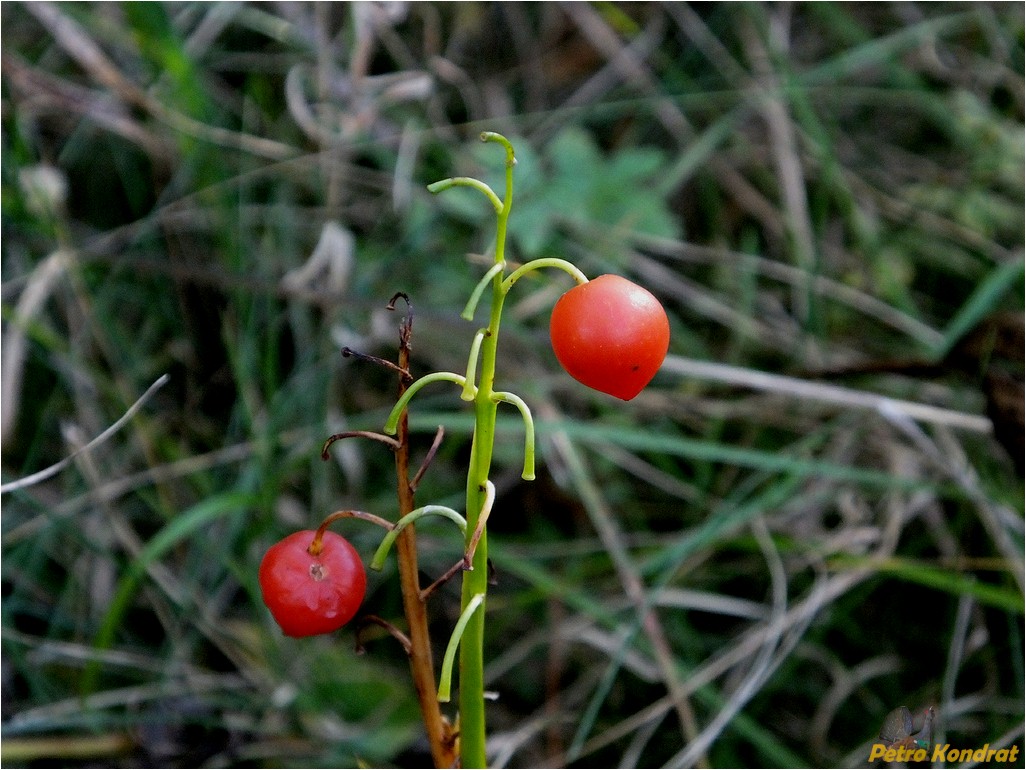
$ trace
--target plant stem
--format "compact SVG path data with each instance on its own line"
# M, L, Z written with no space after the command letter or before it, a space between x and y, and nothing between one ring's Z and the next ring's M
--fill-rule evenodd
M472 602L480 602L481 606L469 616L460 645L460 755L462 769L486 767L486 731L484 702L483 649L488 572L487 532L483 531L476 546L470 570L464 573L462 589L462 610L465 614ZM469 549L483 507L492 458L495 431L497 403L493 396L499 328L504 297L502 270L493 275L490 320L481 343L480 379L474 396L475 422L466 492L467 543ZM512 170L515 162L511 145L501 136L487 133L482 135L482 140L502 143L506 150L506 187L501 209L497 213L495 263L503 265L507 224L512 201Z
M435 768L452 768L456 761L451 731L441 712L436 695L435 674L428 625L426 603L420 589L415 528L411 523L398 534L396 545L401 587L410 640L409 656L412 676ZM398 447L395 452L395 461L400 519L415 510L414 487L410 480L410 451L408 413L404 410L400 419L397 432ZM398 365L401 370L409 371L411 320L409 316L402 327ZM407 382L400 376L399 397L403 396L407 388Z
M483 532L477 544L470 570L464 573L462 588L462 609L466 609L475 596L481 596L482 607L469 618L460 647L460 744L461 764L462 768L482 768L486 766L486 736L484 707L483 656L484 623L488 582L488 551L487 532ZM476 530L483 501L485 485L490 471L497 404L487 397L491 378L494 374L495 350L494 333L487 336L483 345L481 383L475 401L475 425L466 490L468 546L471 534Z

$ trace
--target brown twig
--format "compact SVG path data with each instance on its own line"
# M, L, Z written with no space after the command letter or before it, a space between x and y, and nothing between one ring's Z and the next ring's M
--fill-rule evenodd
M367 438L378 441L387 445L394 450L399 449L399 442L391 436L371 431L356 430L352 431L347 431L334 434L325 441L322 447L321 458L327 461L330 457L329 450L332 444L339 440L356 437Z
M409 525L398 534L396 545L404 607L408 623L411 644L410 655L411 672L434 762L437 768L454 767L457 761L450 728L443 718L436 694L436 683L431 644L428 628L426 605L420 589L415 529L414 525ZM415 510L414 494L416 488L409 478L410 455L408 416L405 411L399 421L396 437L400 446L395 453L400 518ZM400 342L398 364L400 379L398 395L402 396L408 384L413 315L412 305L405 294L397 293L387 306L394 310L396 300L402 296L407 305L407 314L400 327Z
M410 380L410 375L408 370L386 359L376 356L359 352L347 347L343 347L341 351L342 357L352 357L362 361L373 363L398 373L403 380Z
M410 482L411 489L415 492L421 479L435 456L439 448L444 437L444 426L439 426L436 432L435 437L431 446L420 467L414 477Z
M456 575L466 571L470 569L468 558L465 556L456 562L444 573L437 579L427 587L421 590L421 597L424 602L439 588ZM490 559L487 561L488 575L488 582L489 586L494 586L498 585L498 580L496 571L493 563ZM473 552L469 552L472 560Z
M420 588L415 528L411 523L397 535L396 546L404 608L409 632L408 637L390 624L374 616L367 616L366 622L379 624L401 642L409 655L412 676L434 763L437 768L451 768L457 765L457 750L452 728L442 714L436 695L436 681L427 617L426 596ZM394 439L380 434L362 431L353 431L337 434L326 441L323 448L324 455L335 440L352 436L359 436L381 441L394 450L399 511L400 518L415 510L414 492L424 472L436 454L444 433L440 426L424 461L414 478L410 480L410 449L408 419L405 411L400 419ZM341 355L381 365L397 373L399 378L398 393L401 397L412 379L409 368L412 339L413 308L408 296L400 291L392 297L387 306L394 311L397 300L401 298L406 302L407 312L400 326L398 363L344 348Z
M436 580L428 586L420 591L420 596L422 601L426 601L435 591L456 575L466 571L467 567L467 562L465 558L461 558Z
M411 654L412 646L409 637L400 630L393 624L376 615L367 615L361 617L355 631L355 648L358 654L362 654L366 651L363 642L363 633L369 625L376 625L384 629L404 647L407 655Z

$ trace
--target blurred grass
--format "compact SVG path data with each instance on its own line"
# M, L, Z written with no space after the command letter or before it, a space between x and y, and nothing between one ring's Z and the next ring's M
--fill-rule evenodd
M522 280L507 307L499 377L537 410L542 473L534 484L519 482L519 421L500 421L492 547L499 583L489 599L491 757L506 766L860 766L891 709L937 707L935 740L965 746L1023 743L1023 496L1021 448L1023 263L1023 6L1015 4L135 4L2 4L3 483L58 462L112 424L161 373L172 376L125 429L48 480L2 497L2 756L5 766L423 766L428 760L402 652L375 636L357 658L350 629L330 639L286 640L260 605L255 566L269 543L344 506L393 515L391 458L377 446L337 443L330 464L318 459L322 439L339 429L379 429L394 396L391 377L337 355L341 345L393 356L398 322L382 306L396 290L410 293L415 311L414 372L462 368L475 326L457 318L491 245L490 212L479 201L427 195L424 184L455 173L497 178L501 164L473 139L484 128L514 137L520 160L511 230L513 259L563 255L592 275L615 270L650 286L668 306L677 363L627 406L584 391L561 372L546 343L547 309L568 284L561 276ZM678 374L692 358L839 384L964 415L958 426ZM411 415L420 454L443 423L447 438L419 493L420 501L459 505L470 422L455 393L439 387L419 395ZM421 526L422 569L433 577L450 565L458 547L446 526ZM402 615L394 562L370 581L365 611L393 620ZM439 650L459 610L453 585L431 604ZM379 535L347 521L343 533L369 555ZM680 714L693 708L698 738L687 742Z

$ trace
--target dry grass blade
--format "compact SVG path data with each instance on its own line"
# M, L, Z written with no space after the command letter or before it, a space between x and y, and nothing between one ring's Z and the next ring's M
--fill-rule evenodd
M2 379L0 383L0 410L2 414L2 427L0 433L5 446L9 440L19 409L20 393L27 343L26 327L41 310L67 266L67 256L61 251L57 251L46 258L33 270L19 299L13 316L3 337L3 352ZM5 490L5 486L0 486L0 494ZM40 480L49 476L41 476Z
M786 629L789 638L784 642L785 628L780 622L787 609L788 580L782 561L763 517L753 520L752 531L766 561L771 579L772 603L771 614L766 623L768 629L774 629L774 633L767 634L749 670L720 710L693 740L667 763L666 767L692 767L700 760L732 719L757 692L776 668L783 662L802 636L805 626Z
M663 371L684 377L733 385L846 408L869 409L888 417L894 415L929 423L957 428L987 435L992 432L992 423L986 416L965 413L921 403L907 401L864 391L782 375L711 362L697 361L670 354L664 363Z
M54 476L66 467L78 457L90 451L110 438L126 425L154 394L170 380L169 375L165 374L158 378L126 411L121 417L101 433L60 461L42 470L17 480L0 485L0 494L11 492L31 486Z
M27 64L23 59L5 51L0 55L4 77L9 78L21 104L40 115L81 116L141 147L151 158L167 163L170 146L166 141L123 110L112 109L111 98L107 91L86 88Z
M926 349L936 347L944 338L943 334L920 320L868 293L821 274L811 274L792 265L772 260L761 256L698 244L638 234L634 238L635 243L644 250L685 264L720 265L750 265L759 274L788 284L795 290L801 286L806 286L820 296L851 308L863 315L886 325L908 336ZM641 257L638 264L643 267L647 265L649 259Z
M178 131L217 144L235 148L273 160L284 160L295 156L299 153L292 147L273 140L229 130L216 126L208 125L167 107L122 74L116 66L81 26L50 2L29 3L25 8L35 15L61 46L90 76L108 88L126 103L143 108Z
M826 765L832 760L828 746L830 727L843 703L860 688L873 679L893 674L901 668L901 661L892 655L883 655L865 661L849 668L831 658L825 666L833 677L832 685L824 698L820 701L811 721L810 730L813 751Z
M957 450L953 442L947 442L947 452L942 451L926 434L923 430L909 420L907 415L897 412L884 410L884 415L918 446L926 457L961 487L974 503L981 522L998 550L1007 561L1010 573L1016 582L1020 592L1026 594L1026 560L1023 555L1023 544L1021 540L1021 525L1015 534L1005 522L1022 521L1014 513L995 503L984 494L972 469L958 454L952 455Z
M783 100L781 85L770 63L770 57L750 15L744 14L742 28L746 51L750 58L762 97L759 102L768 130L778 178L778 183L784 202L783 210L796 263L806 272L811 273L817 251L813 234L803 169L794 128ZM793 300L798 318L804 322L808 320L809 309L806 299L807 286L795 287ZM771 40L780 37L770 34Z
M611 558L627 596L640 614L641 627L652 646L662 680L669 692L669 696L678 716L685 743L691 743L699 733L694 712L682 685L670 646L635 565L625 547L622 536L603 497L595 485L582 457L567 435L560 432L550 437L561 460L567 467L591 520ZM548 402L539 411L544 417L558 422L561 416L555 406ZM695 758L698 765L704 765L703 750Z

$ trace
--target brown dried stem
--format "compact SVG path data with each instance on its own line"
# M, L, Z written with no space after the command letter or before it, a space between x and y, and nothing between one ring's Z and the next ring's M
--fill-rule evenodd
M465 558L461 558L444 573L428 586L420 591L420 596L422 601L426 601L435 591L456 575L466 571L467 567L467 562Z
M341 351L342 357L352 357L364 361L376 364L397 372L403 380L407 381L411 378L407 369L383 358L376 356L359 352L347 347L343 347Z
M347 431L334 434L325 441L322 447L321 456L323 460L329 460L329 450L332 444L339 440L356 437L367 438L378 441L387 445L394 450L399 449L399 442L391 436L371 431L356 430L352 431Z
M395 540L404 608L409 632L408 637L390 624L370 615L364 621L379 624L402 643L410 659L411 672L434 763L437 768L456 767L457 761L452 728L442 715L436 695L436 683L426 606L426 595L420 589L415 527L412 523L401 530ZM374 439L386 444L394 450L399 510L399 519L415 510L414 491L436 453L445 432L440 426L429 451L414 478L410 479L410 445L407 413L403 412L398 424L395 438L364 431L353 431L337 434L326 441L323 448L324 455L335 440L356 436ZM397 363L343 348L342 354L383 366L397 373L399 380L398 396L402 396L412 379L409 372L413 317L412 306L407 295L400 292L393 296L386 307L395 311L395 303L402 297L408 309L400 327L399 354Z
M421 479L433 460L439 448L444 437L444 426L439 426L436 432L433 442L420 467L414 477L410 482L411 489L415 492Z
M363 633L369 625L377 625L385 630L402 645L408 655L411 654L412 646L409 637L391 623L376 615L367 615L361 617L355 632L355 649L361 655L365 650L363 642Z

